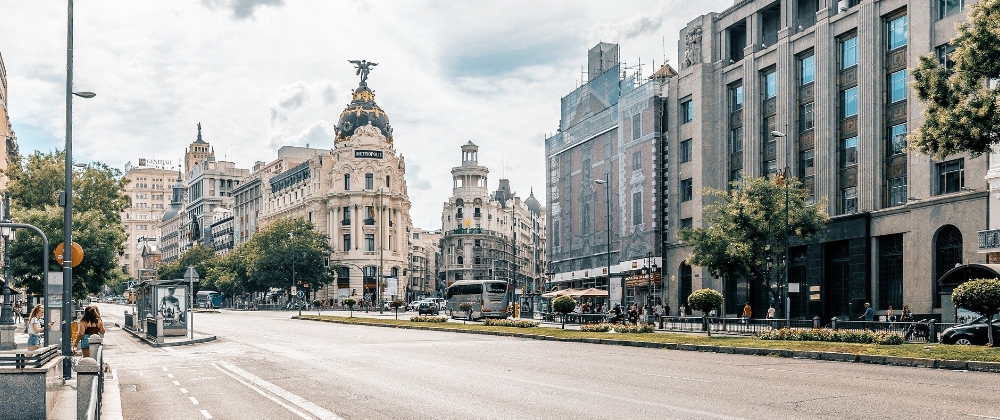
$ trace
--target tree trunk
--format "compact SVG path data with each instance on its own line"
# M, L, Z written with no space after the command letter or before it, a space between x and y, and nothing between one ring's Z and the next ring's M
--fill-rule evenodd
M987 320L987 324L988 342L990 347L994 347L993 320L993 315L990 315Z
M712 335L711 332L711 327L707 316L707 312L703 312L703 325L705 328L709 337Z

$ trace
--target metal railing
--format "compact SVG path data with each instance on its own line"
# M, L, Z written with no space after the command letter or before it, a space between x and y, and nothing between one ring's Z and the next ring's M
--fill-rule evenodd
M985 250L989 249L1000 248L1000 229L996 229L992 230L977 231L978 237L978 250Z
M13 368L17 369L32 368L40 368L53 359L60 355L59 346L51 345L26 353L17 353L0 356L0 368Z
M802 329L822 328L846 331L870 331L899 334L911 342L937 342L940 334L944 329L957 325L956 323L934 323L932 327L928 322L902 322L843 320L832 320L828 323L822 324L816 319L756 319L709 317L706 322L713 332L718 332L742 335L752 335L776 328L784 327ZM702 317L692 316L690 317L663 317L662 329L669 331L685 331L692 332L705 331L705 325Z

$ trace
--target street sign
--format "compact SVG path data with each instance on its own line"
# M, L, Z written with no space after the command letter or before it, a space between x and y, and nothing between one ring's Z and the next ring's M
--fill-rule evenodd
M197 281L199 278L199 274L195 269L193 266L189 266L187 270L185 271L184 278L190 281L191 280Z
M71 248L71 266L75 267L81 263L84 256L83 248L77 243L73 241ZM55 249L55 259L59 265L62 265L64 261L63 259L64 253L64 242L58 245Z
M304 291L300 290L296 293L296 295L299 299L303 299L305 296L305 295Z

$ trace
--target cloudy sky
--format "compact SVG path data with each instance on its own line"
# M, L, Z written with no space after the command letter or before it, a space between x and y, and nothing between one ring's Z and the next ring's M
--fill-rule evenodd
M365 59L379 63L368 80L394 128L395 148L407 158L407 176L415 226L431 229L440 227L440 208L451 192L450 168L460 163L460 145L470 140L480 145L480 163L491 168L490 189L505 174L518 194L526 198L531 187L544 204L544 138L558 127L560 98L577 87L588 49L600 41L620 43L622 60L633 66L641 58L646 76L654 70L650 64L676 63L678 30L699 14L724 10L733 0L463 1L179 0L163 1L76 0L74 89L97 92L97 98L74 101L74 154L77 161L100 161L121 168L141 157L180 161L185 147L196 138L196 122L202 122L204 138L214 146L217 159L234 161L247 169L256 161L272 161L282 144L332 149L333 127L359 81L347 59ZM0 49L8 76L9 113L23 154L64 147L66 2L0 0Z

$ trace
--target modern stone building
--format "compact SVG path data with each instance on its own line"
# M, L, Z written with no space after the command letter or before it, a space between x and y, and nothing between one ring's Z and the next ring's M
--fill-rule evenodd
M231 217L231 209L233 205L232 191L240 185L249 175L249 170L237 168L234 162L217 161L210 157L204 161L196 164L188 174L188 201L186 205L186 210L190 225L191 240L202 245L212 247L213 243L211 225L224 213L228 213Z
M589 51L587 82L561 99L561 116L558 133L546 139L547 198L547 251L552 287L596 288L609 289L609 274L616 275L611 282L610 295L611 302L660 301L665 295L659 273L640 272L643 267L661 266L663 228L671 208L664 185L669 185L665 122L673 119L664 113L666 101L671 94L674 71L670 66L662 66L650 77L645 79L639 74L623 75L624 66L619 62L618 44L600 43Z
M704 206L712 201L701 192L704 187L728 188L733 181L775 173L784 168L803 181L831 217L826 234L810 243L792 243L788 280L800 290L790 293L792 317L859 317L866 301L882 312L907 305L917 314L952 318L948 287L938 287L938 278L958 264L987 260L976 252L975 232L986 228L986 158L955 155L940 161L906 150L907 136L922 122L921 107L909 86L920 56L935 54L946 63L956 24L965 19L970 1L928 0L783 0L779 1L739 1L727 10L694 18L680 33L680 70L670 96L667 114L671 163L666 169L666 196L671 197L665 230L664 275L674 279L666 288L673 308L690 290L705 287L725 290L725 312L732 314L747 300L759 311L769 304L763 292L742 279L713 279L706 269L686 265L691 249L677 241L678 228L705 226Z
M17 138L12 126L9 116L8 101L8 87L5 68L2 56L0 54L0 141L0 171L6 171L9 165L20 163ZM0 174L0 190L5 190L7 183L7 176Z
M545 220L540 203L532 195L524 202L510 189L509 180L501 179L497 191L491 194L488 188L488 168L478 164L478 147L470 141L461 147L462 159L460 166L452 168L453 194L443 205L441 247L442 262L439 268L439 273L445 285L461 280L500 279L509 281L517 294L536 294L540 291L544 273Z
M127 236L123 254L119 256L119 263L127 273L134 278L139 278L139 270L149 268L143 261L143 250L156 248L160 236L160 223L169 205L171 197L171 186L179 171L165 168L170 162L163 162L167 165L157 165L146 159L139 159L139 166L129 167L123 176L129 180L125 188L125 193L129 198L130 204L120 216Z
M410 238L410 261L408 275L407 301L412 301L420 297L443 296L443 287L438 281L438 266L441 260L440 246L441 230L427 231L417 227L412 227Z

